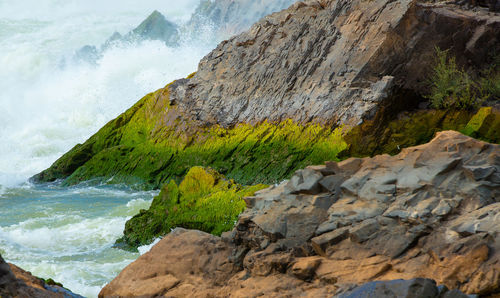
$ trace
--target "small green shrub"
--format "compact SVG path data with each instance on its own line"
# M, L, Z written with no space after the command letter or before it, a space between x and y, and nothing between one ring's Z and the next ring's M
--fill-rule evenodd
M483 86L472 80L470 76L462 69L457 66L455 57L448 57L448 51L443 51L436 47L436 64L429 79L431 87L430 93L427 97L431 102L433 108L440 109L477 109L481 104L489 95L486 95Z
M480 80L481 87L485 94L489 95L489 99L496 100L500 100L500 55L498 55L494 58L490 67L484 71Z

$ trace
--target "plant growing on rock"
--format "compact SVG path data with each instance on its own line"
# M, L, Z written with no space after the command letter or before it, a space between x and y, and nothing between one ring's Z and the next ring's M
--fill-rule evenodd
M468 73L462 69L457 65L455 57L449 57L448 52L436 48L436 64L429 79L431 87L430 94L426 97L431 101L432 107L439 109L477 109L481 104L489 95L485 94L485 91L482 85L472 80Z

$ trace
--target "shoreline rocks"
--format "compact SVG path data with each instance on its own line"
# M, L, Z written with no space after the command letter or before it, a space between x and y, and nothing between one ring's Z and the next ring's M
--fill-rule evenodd
M30 273L12 264L6 263L0 255L0 297L24 297L51 298L55 297L66 298L84 298L81 296L73 293L67 289L56 283L51 280L47 281L44 281L34 276Z
M136 283L152 283L150 295L182 296L189 295L208 296L255 297L259 295L290 296L300 295L353 297L359 293L371 293L379 291L397 291L402 294L409 288L419 288L422 293L431 293L429 297L460 297L464 294L494 295L500 293L500 229L500 146L479 141L452 131L440 132L430 143L405 149L396 156L383 155L360 159L353 158L342 162L316 166L298 172L290 181L259 191L252 197L247 199L248 209L241 215L235 228L220 238L196 231L177 229L169 234L148 252L122 271L118 277L102 290L100 297L127 295L129 289ZM169 277L173 282L164 287L154 281Z

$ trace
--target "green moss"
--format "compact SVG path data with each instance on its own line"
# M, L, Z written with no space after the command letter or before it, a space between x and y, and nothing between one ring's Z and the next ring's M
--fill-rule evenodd
M252 195L256 191L268 187L262 184L248 187L244 187L240 185L209 168L193 167L187 174L183 181L178 185L172 180L167 184L163 186L159 195L155 197L150 208L142 211L126 223L124 237L117 241L117 245L124 244L130 247L135 247L149 243L154 239L167 233L175 227L181 227L201 230L217 235L229 230L234 226L238 216L245 208L243 197Z
M245 185L260 183L274 183L286 178L297 169L308 165L336 159L337 153L345 149L346 145L341 136L341 129L334 130L316 124L302 125L287 121L277 124L265 122L256 125L242 124L226 129L218 126L200 127L189 121L178 112L176 106L169 106L168 86L146 96L128 111L109 123L82 145L78 145L60 159L50 168L34 178L39 181L49 181L65 178L64 185L72 185L85 181L114 184L125 183L143 189L158 188L172 178L178 182L192 166L204 166L211 167L225 175Z
M483 107L472 117L465 127L461 132L467 135L490 142L495 143L500 143L500 112L494 110L490 107Z
M344 139L349 144L349 149L343 152L343 156L371 156L384 153L393 154L397 154L403 148L409 147L429 142L434 136L436 132L446 130L455 130L476 138L495 143L500 142L500 113L489 108L482 108L476 113L470 111L458 110L421 110L413 112L407 112L400 114L398 118L384 123L378 123L375 121L366 121L361 125L354 128L345 135Z

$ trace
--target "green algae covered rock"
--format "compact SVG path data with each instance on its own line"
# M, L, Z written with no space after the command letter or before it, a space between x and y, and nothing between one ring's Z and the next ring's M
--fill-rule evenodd
M159 188L172 179L179 183L191 167L202 166L211 167L228 177L246 185L278 182L288 177L296 170L311 164L319 164L329 160L337 160L337 154L348 146L342 139L342 128L334 129L316 124L301 125L288 120L278 123L241 124L228 128L217 126L201 126L179 112L175 104L171 104L169 97L169 85L167 87L147 95L126 112L110 122L83 144L78 145L59 159L48 169L33 177L33 181L48 182L64 178L63 185L72 185L87 181L95 183L126 184L139 189L150 189Z
M126 223L123 237L117 241L117 245L123 247L135 247L150 243L156 238L167 234L172 228L179 227L202 230L217 235L229 230L234 226L238 216L245 208L244 196L251 196L255 192L268 186L262 184L245 187L240 185L209 168L193 167L189 171L183 181L178 185L172 180L163 186L159 195L155 197L150 208L146 210L142 210Z
M476 112L463 110L419 110L411 112L406 112L399 114L397 118L389 121L378 121L378 119L366 121L362 124L351 129L344 137L345 141L349 144L349 148L342 153L343 157L358 156L356 157L373 156L379 154L396 154L400 152L402 148L414 146L429 142L434 136L436 132L447 130L453 130L458 131L475 138L494 143L500 143L500 112L494 110L490 107L485 107Z
M500 112L495 110L491 107L483 107L473 116L466 126L462 131L465 134L469 136L493 143L500 143Z

